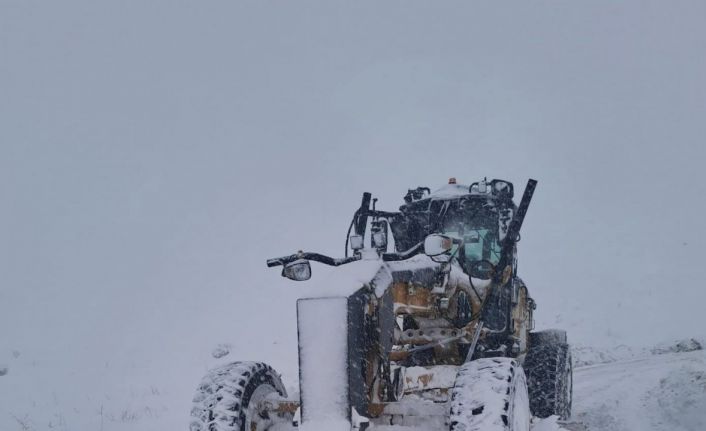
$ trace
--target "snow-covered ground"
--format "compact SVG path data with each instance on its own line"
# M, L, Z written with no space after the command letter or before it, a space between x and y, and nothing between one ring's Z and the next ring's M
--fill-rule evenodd
M674 352L636 356L632 359L581 367L575 370L574 389L574 420L585 424L589 430L604 431L695 431L706 429L706 354L704 349L690 352Z
M697 350L702 343L695 340L686 340L646 349L630 349L623 347L603 350L581 347L575 348L575 363L584 365L575 368L573 424L562 425L563 429L598 431L699 431L706 429L706 350ZM0 406L0 431L62 431L85 430L120 431L186 429L189 400L193 391L187 385L170 383L163 375L145 376L143 386L126 382L123 387L114 386L109 393L97 373L88 393L85 385L80 388L65 387L60 393L47 379L47 391L32 389L23 384L23 374L30 372L42 374L53 367L51 363L17 353L8 364L1 364L0 369L7 369L7 374L0 376L2 390L12 391L17 396L5 398ZM555 431L560 429L553 419L534 421L532 431ZM376 430L387 431L413 430L411 428L377 426ZM285 382L296 382L293 368L284 373ZM217 361L235 360L232 354L226 354ZM219 356L228 350L223 346L219 346ZM72 376L59 376L69 382ZM175 380L184 380L183 376L173 376ZM104 364L109 371L112 364Z

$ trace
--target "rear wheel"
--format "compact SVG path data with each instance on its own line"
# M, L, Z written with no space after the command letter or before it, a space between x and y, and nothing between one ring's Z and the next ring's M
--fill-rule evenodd
M530 347L525 359L524 366L526 371L531 410L534 416L544 418L554 415L558 416L563 420L569 419L571 414L573 385L572 378L572 364L570 348L566 341L565 333L561 336L561 331L549 331L530 334Z
M190 426L190 431L265 431L276 423L285 422L291 423L291 417L281 417L262 409L262 402L269 399L274 400L286 398L286 391L278 374L268 364L253 362L235 362L212 370L202 380L193 399L194 404L191 412L192 420Z
M524 371L516 360L509 358L484 358L465 363L460 367L452 393L449 426L451 431L529 431L530 415L527 389Z

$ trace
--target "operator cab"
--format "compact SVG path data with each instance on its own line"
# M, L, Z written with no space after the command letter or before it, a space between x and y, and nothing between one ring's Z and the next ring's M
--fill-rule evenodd
M428 188L411 189L405 198L406 204L401 206L399 215L390 221L398 253L407 249L422 241L428 234L437 233L462 239L464 245L457 255L458 260L468 273L478 278L490 278L501 257L502 244L516 208L512 201L513 187L511 183L502 180L482 181L468 186L457 184L453 177L447 185L432 193L428 192Z

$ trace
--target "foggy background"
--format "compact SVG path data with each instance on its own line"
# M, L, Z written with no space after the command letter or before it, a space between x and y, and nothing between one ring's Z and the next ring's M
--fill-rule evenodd
M283 372L288 386L296 382L296 334L294 310L298 286L265 267L265 259L304 249L341 256L348 223L365 190L375 194L380 209L397 210L408 188L442 186L452 175L465 185L485 177L511 180L520 196L528 177L540 181L519 244L519 271L539 305L535 315L539 327L565 327L574 344L646 346L677 337L704 335L704 189L703 172L706 111L706 5L702 2L521 2L497 4L482 2L45 2L0 0L0 367L9 369L0 379L0 429L17 429L17 418L29 418L35 428L84 429L177 429L185 426L193 390L212 360L209 353L218 342L232 344L230 359L265 360ZM322 277L329 269L313 264L313 277Z

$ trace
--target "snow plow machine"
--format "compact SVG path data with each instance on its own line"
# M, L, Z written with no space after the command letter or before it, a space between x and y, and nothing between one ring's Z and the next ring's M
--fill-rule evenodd
M297 300L297 322L299 354L299 394L289 397L278 373L262 362L234 362L215 369L206 375L197 390L192 411L191 431L251 431L300 429L306 431L394 430L529 431L531 416L543 418L555 415L566 421L572 412L572 361L565 331L556 330L534 331L533 312L537 306L517 272L517 247L521 228L537 183L530 179L518 205L513 202L513 184L504 180L480 181L464 187L453 180L433 193L426 186L408 191L398 212L380 211L370 193L365 193L348 230L344 257L336 258L307 251L268 260L267 267L282 266L282 276L299 282L312 278L311 261L335 267L320 294Z

